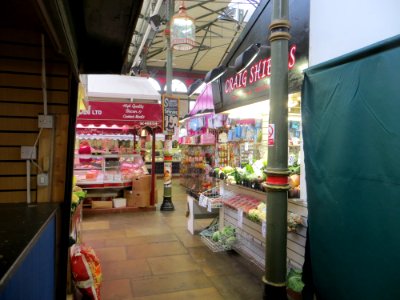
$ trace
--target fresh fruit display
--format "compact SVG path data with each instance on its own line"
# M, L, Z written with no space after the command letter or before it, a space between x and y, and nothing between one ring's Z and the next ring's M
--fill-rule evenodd
M288 182L291 188L290 189L288 193L289 198L300 198L300 175L296 174L289 175Z
M289 176L289 184L290 184L292 188L298 187L300 184L300 175L296 174L294 174Z
M80 203L86 196L86 192L80 187L78 186L74 186L73 189L71 203L71 213L73 213L76 209L76 208ZM73 182L76 183L76 179L74 176Z

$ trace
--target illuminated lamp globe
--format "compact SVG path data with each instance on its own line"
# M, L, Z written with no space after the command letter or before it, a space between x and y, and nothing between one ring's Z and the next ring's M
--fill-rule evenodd
M186 6L185 8L184 4L182 0L179 10L178 14L177 14L172 17L171 28L171 46L174 50L183 51L187 51L192 49L195 45L195 28L194 19L187 15L186 10Z

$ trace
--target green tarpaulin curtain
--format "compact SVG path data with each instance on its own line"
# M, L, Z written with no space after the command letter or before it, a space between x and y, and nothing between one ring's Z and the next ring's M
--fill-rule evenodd
M328 300L389 300L400 299L400 35L380 43L309 69L305 73L302 95L302 112L305 162L309 215L309 230L310 252L313 281L319 299Z

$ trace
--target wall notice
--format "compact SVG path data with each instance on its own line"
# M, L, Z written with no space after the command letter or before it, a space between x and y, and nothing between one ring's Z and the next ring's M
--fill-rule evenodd
M275 142L275 124L269 124L268 127L268 146L274 146Z

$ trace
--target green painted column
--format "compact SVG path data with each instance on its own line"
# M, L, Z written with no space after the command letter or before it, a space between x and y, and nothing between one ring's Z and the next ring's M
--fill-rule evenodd
M267 183L267 223L266 252L265 256L266 262L265 274L263 278L264 286L264 299L283 300L287 300L286 287L287 259L287 219L288 177L289 173L288 168L288 41L290 38L289 29L290 25L288 19L288 0L273 0L273 7L272 20L269 28L271 32L269 38L271 46L271 91L269 124L270 136L268 152Z
M163 197L163 201L160 208L161 211L174 211L174 206L172 202L172 154L171 156L172 148L172 136L170 132L165 132L164 153L164 182ZM168 20L166 34L167 53L166 54L167 58L166 65L166 94L171 96L172 92L172 83L173 75L172 64L173 56L171 44L170 33L171 25L170 20L172 19L174 12L174 0L168 0Z

